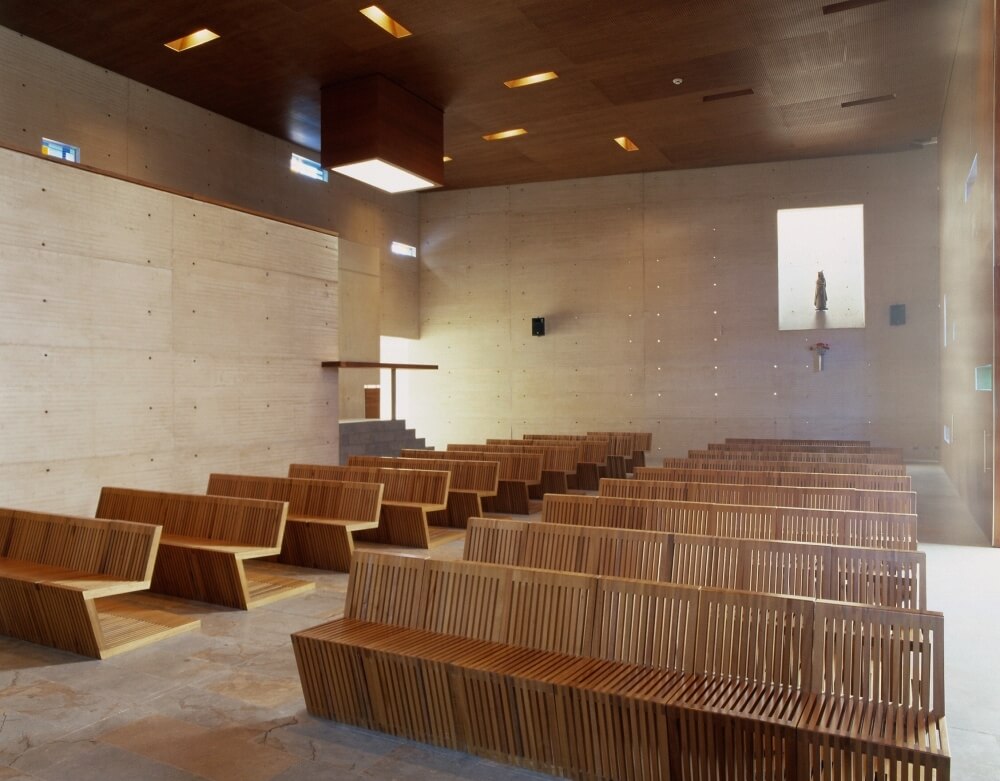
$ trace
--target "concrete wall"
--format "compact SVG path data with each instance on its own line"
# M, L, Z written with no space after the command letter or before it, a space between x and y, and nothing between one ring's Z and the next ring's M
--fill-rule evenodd
M904 448L908 459L935 460L939 457L938 172L935 148L902 153L671 172L425 194L421 198L421 337L414 360L442 364L439 372L413 373L413 402L420 431L434 445L535 431L637 428L653 430L655 455L675 455L725 436L861 437ZM776 208L865 203L867 328L824 331L778 331ZM810 343L831 342L825 372L817 372ZM907 305L907 325L890 327L888 307L899 302ZM548 336L530 336L530 317L546 316Z
M204 492L209 471L283 474L292 460L334 460L338 451L337 376L318 367L330 345L337 343L338 260L337 237L208 204L26 154L0 149L0 487L4 505L92 515L102 484Z
M946 105L940 138L941 238L941 293L947 304L947 322L942 324L940 342L948 341L941 358L942 418L950 430L951 442L943 444L942 463L986 535L993 539L994 394L974 389L974 367L993 363L994 349L994 80L994 3L980 0L968 4ZM978 175L966 190L973 158L977 158Z
M416 245L418 238L418 196L411 194L389 195L333 173L326 184L291 173L288 159L293 151L317 159L318 152L297 147L130 80L0 27L0 142L37 152L43 135L82 147L82 163L144 182L202 196L337 232L340 237L366 249L375 259L376 288L385 305L351 307L351 315L368 321L348 324L347 331L375 334L375 354L365 358L377 361L378 334L414 338L418 337L418 267L391 255L388 248L393 239ZM354 400L362 383L373 379L353 373L343 375L344 393ZM338 359L338 343L334 339L323 352L326 359Z

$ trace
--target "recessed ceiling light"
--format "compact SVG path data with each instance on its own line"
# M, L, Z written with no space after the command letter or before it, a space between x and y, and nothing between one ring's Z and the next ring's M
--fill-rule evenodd
M168 48L173 50L179 52L195 47L219 38L220 36L207 28L203 28L195 32L164 44Z
M617 144L626 151L631 152L638 151L638 146L630 139L626 136L621 136L614 139Z
M672 81L673 84L678 86L682 84L683 84L683 78L674 78Z
M450 162L454 159L453 158L447 155L446 155L442 157L444 163Z
M365 8L360 9L360 13L387 32L396 38L403 38L411 35L411 32L387 14L380 8L376 5L372 5Z
M484 140L489 141L500 140L522 135L528 132L522 128L518 128L485 135L483 137Z
M744 89L708 95L702 97L703 102L708 102L746 96L754 94L753 88L746 88Z
M558 74L554 72L550 71L549 72L539 73L504 82L505 86L509 88L516 88L535 84L556 79L558 78Z
M896 94L886 94L883 95L844 102L841 103L841 107L844 108L881 102L892 100L896 98Z

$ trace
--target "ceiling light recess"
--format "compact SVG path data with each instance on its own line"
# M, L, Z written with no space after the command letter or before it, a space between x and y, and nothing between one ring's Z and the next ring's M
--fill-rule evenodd
M550 70L549 72L539 73L503 82L507 88L517 88L531 85L553 80L558 78L558 74Z
M384 12L381 8L376 5L372 5L365 8L360 9L360 13L394 37L398 39L410 36L412 33L406 28Z
M840 107L845 108L882 102L892 100L896 98L896 94L884 94L884 95L842 102Z
M323 88L321 99L321 161L323 166L389 192L403 192L431 188L444 183L443 111L380 75L372 75Z
M206 28L204 28L190 34L163 44L168 48L177 52L181 52L209 42L220 37L218 34Z
M703 96L703 102L709 102L746 96L755 94L752 88L745 88L743 89L730 91L721 93L717 93Z
M623 149L628 152L638 151L638 147L631 139L626 136L623 136L614 138L614 141Z
M484 135L483 139L487 141L492 141L501 140L526 134L528 132L523 128L517 128Z

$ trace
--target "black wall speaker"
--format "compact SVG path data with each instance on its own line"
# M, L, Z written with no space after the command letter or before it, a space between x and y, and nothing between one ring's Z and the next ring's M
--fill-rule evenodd
M901 325L905 325L906 321L906 308L905 304L895 304L890 306L890 325L894 326Z
M545 317L533 317L531 320L532 336L545 336Z

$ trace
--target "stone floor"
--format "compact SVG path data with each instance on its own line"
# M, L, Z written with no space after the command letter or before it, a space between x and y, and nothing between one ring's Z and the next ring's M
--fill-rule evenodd
M343 610L347 576L293 568L281 568L317 582L317 591L245 613L192 603L172 603L178 608L202 618L202 629L101 662L0 637L0 780L100 781L294 781L314 779L469 779L541 779L545 776L466 755L316 719L305 712L288 633L338 616ZM930 608L945 611L947 626L947 677L948 712L955 781L1000 780L1000 684L995 649L1000 648L1000 623L992 615L1000 606L1000 550L991 549L938 467L911 466L921 514L921 539L928 556ZM460 558L461 542L434 549L434 557Z

